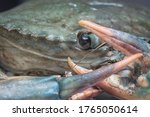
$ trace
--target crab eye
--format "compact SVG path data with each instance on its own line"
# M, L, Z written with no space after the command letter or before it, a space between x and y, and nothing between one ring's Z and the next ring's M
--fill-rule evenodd
M101 43L99 38L95 35L90 32L86 31L80 31L79 33L78 31L77 37L77 41L80 48L81 49L85 50L97 48L96 47Z
M79 45L83 48L81 49L85 49L86 50L91 48L91 39L89 35L85 33L86 34L82 33L84 34L79 35L78 39Z

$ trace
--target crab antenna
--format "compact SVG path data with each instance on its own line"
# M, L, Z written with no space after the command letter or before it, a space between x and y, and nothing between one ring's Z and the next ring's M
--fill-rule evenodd
M92 86L98 82L103 80L113 74L119 71L124 68L129 64L136 60L137 59L141 58L144 55L140 53L139 53L137 54L136 54L124 59L123 60L113 64L106 66L103 67L89 73L79 75L75 75L70 77L64 78L59 81L60 85L60 97L64 99L67 99L68 98L79 90L89 86Z

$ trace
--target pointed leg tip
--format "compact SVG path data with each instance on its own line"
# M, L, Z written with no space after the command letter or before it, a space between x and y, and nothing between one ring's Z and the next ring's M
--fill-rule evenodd
M134 55L138 58L144 57L145 56L141 53L138 53Z
M83 26L88 26L90 24L91 25L95 24L93 22L86 20L81 20L77 23L79 23L79 25L85 27Z
M81 20L77 23L81 24L87 21L88 20Z
M69 56L67 60L68 65L70 68L74 68L75 67L75 63L73 61Z
M94 70L84 68L84 67L79 66L73 62L73 61L69 56L68 59L68 65L71 69L73 71L78 74L82 74L87 73L92 71Z
M67 59L68 62L72 60L71 59L69 56Z
M85 20L81 20L78 22L80 26L84 26Z

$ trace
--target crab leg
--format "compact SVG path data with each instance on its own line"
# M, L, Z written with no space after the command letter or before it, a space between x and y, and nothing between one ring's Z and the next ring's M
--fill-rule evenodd
M82 91L83 92L79 92L73 95L68 99L73 100L83 100L90 99L97 96L98 95L99 95L104 92L100 89L94 88L95 87L91 87L87 89ZM87 71L87 73L88 73L88 72Z
M120 82L124 76L125 75L119 75L113 74L109 77L105 79L100 82L96 83L96 85L95 86L90 88L91 89L87 89L84 91L73 95L70 99L84 99L90 98L86 95L85 94L83 98L83 93L86 92L91 92L91 93L95 91L95 90L99 91L95 87L97 87L98 87L101 92L99 93L94 93L95 95L96 96L102 93L102 90L106 91L108 93L121 99L150 99L150 72L146 74L148 75L147 76L143 76L143 75L138 78L137 78L136 82L137 81L138 86L135 86L134 83L133 84L129 82L129 84L128 84L124 87L125 84L120 84L119 80ZM77 65L69 58L68 61L68 63L70 67L74 72L78 74L82 74L91 72L92 71L85 68L81 67ZM126 80L128 82L129 79L125 78L124 80ZM130 86L131 86L133 85L134 87L133 86L130 90ZM127 75L126 73L125 76ZM81 97L82 94L82 98ZM117 81L119 82L116 82Z
M61 93L61 97L64 98L68 98L72 95L69 94L75 94L77 90L84 88L88 86L90 87L95 85L96 83L105 79L111 75L118 72L119 71L124 68L129 64L137 59L141 58L144 55L140 53L137 54L133 55L123 60L113 64L106 66L103 67L89 73L78 75L73 76L69 78L62 79L60 83L62 92ZM70 83L70 81L72 82L74 83ZM63 85L66 84L68 85Z
M81 92L77 93L70 97L70 99L75 100L82 100L94 97L95 96L99 95L104 92L103 91L101 88L101 86L97 86L100 88L96 89L96 87L92 87L85 90ZM79 66L72 61L70 57L68 57L68 64L72 71L78 74L83 74L88 73L92 71L94 70L91 70L84 68L80 66ZM101 84L105 83L105 80L104 80L100 82L103 83ZM87 95L87 91L89 95L90 93L91 95L92 96L88 95Z
M70 97L69 99L74 100L82 100L91 98L101 94L102 93L104 92L99 88L98 89L95 87L91 87L89 88L88 88L85 90L81 92L79 92ZM94 70L91 70L81 67L77 65L72 61L70 57L68 57L68 66L77 74L83 74L88 73L92 71Z
M101 68L86 74L70 76L65 78L58 76L37 77L35 76L26 76L12 77L8 79L0 81L0 99L67 99L78 91L82 89L85 89L85 87L89 88L90 86L94 86L96 82L104 80L107 77L119 71L125 67L130 63L143 56L143 55L139 53L134 55L114 64ZM91 95L88 91L87 95Z

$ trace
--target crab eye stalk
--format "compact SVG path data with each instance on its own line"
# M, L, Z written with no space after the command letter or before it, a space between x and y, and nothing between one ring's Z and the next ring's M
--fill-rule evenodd
M77 37L77 41L80 49L85 50L92 49L96 48L100 43L101 45L101 43L98 37L90 32L86 31L80 31L79 33L78 31Z

